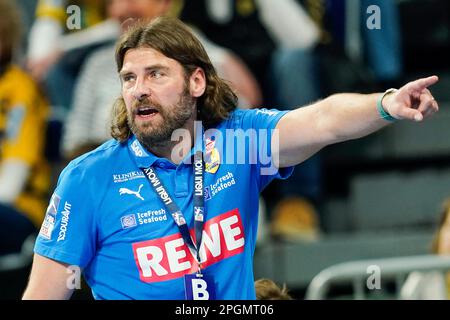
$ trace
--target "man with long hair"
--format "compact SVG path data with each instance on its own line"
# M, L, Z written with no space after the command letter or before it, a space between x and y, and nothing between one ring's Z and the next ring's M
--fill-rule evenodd
M74 287L68 284L68 270L83 269L84 276L96 299L256 299L252 262L257 233L258 193L274 178L286 178L292 171L292 167L331 143L357 138L378 130L397 119L420 121L436 112L438 107L427 87L438 80L435 76L411 82L399 89L370 95L337 94L309 106L286 112L264 109L236 110L236 96L227 84L219 78L202 46L185 25L176 19L158 18L149 23L133 26L118 42L116 53L117 67L122 84L122 97L115 103L112 130L113 139L91 152L72 161L61 175L36 244L34 261L25 299L69 299Z
M73 103L65 122L61 145L64 157L71 160L78 156L94 149L110 138L108 127L111 106L120 93L121 87L120 81L116 74L114 59L115 45L111 44L95 51L86 61L81 70L75 87ZM229 81L239 98L239 106L243 108L250 108L260 105L260 91L256 81L246 66L230 51L209 41L197 31L194 33L202 43L220 77ZM171 0L107 0L106 9L109 19L117 21L125 31L129 22L140 19L150 20L158 16L176 16L177 1ZM96 83L102 83L102 86L97 86Z

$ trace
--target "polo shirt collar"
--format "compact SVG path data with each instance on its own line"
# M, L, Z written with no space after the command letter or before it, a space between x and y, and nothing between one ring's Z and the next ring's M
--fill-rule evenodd
M146 150L133 134L128 141L128 148L130 153L135 160L137 164L140 168L147 168L153 165L159 158L152 153Z

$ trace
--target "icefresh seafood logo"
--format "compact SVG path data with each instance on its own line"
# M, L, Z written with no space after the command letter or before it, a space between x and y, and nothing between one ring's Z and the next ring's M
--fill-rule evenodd
M222 191L236 184L236 181L234 177L233 173L229 172L227 174L222 176L217 179L215 183L211 184L207 187L205 189L205 198L204 196L205 202L209 200L217 194Z
M121 217L121 221L122 229L127 229L138 226L137 225L137 223L136 218L134 214L131 214Z
M212 198L210 189L209 187L205 187L204 192L204 197L205 201L210 200Z

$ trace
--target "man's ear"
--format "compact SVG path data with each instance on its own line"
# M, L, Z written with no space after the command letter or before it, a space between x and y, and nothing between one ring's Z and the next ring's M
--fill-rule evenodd
M195 97L199 97L203 95L205 91L206 87L206 77L204 72L202 68L198 67L191 75L189 81L189 88L191 96Z

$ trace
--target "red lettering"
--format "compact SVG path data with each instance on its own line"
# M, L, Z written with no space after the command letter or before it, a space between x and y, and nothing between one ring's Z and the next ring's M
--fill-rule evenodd
M189 273L193 273L197 271L197 262L188 247L179 233L166 237L132 244L136 264L139 270L141 280L145 282L156 282L174 279ZM203 233L203 238L200 253L203 269L222 260L243 252L245 243L244 234L244 230L238 208L215 217L205 222ZM194 239L194 230L190 230Z

